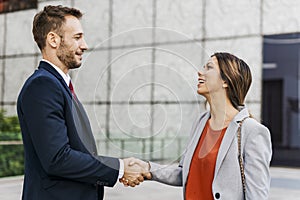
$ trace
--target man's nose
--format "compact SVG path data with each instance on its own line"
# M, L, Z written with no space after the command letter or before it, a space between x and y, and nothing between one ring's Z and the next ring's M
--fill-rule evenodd
M88 48L88 46L84 38L83 37L82 42L80 46L81 49L83 50L87 50Z

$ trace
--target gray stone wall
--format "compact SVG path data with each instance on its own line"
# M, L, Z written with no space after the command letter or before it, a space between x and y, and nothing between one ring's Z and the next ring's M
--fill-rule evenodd
M72 77L78 97L82 100L90 117L93 130L97 139L100 153L116 156L135 156L147 159L160 159L164 157L171 160L177 159L183 149L193 122L197 115L204 110L203 99L196 94L197 82L197 70L204 65L211 54L218 51L228 51L242 58L250 65L253 76L253 83L247 98L247 105L256 119L260 120L262 63L262 35L300 32L300 2L292 0L243 0L239 1L229 0L114 0L88 0L46 1L39 0L38 9L14 12L0 15L0 99L1 105L11 116L16 114L16 99L22 85L26 79L33 71L41 58L39 51L33 40L31 31L33 16L47 4L58 4L77 7L85 13L82 21L86 39L90 49L85 55L83 67L70 73Z

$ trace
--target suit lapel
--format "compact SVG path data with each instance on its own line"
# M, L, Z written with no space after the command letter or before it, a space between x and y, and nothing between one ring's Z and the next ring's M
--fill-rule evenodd
M89 120L85 111L81 103L78 98L75 102L72 96L72 94L68 86L65 82L61 75L48 63L43 61L41 61L39 67L39 69L43 69L47 71L56 77L60 82L63 86L67 93L68 93L72 100L72 106L71 104L72 110L73 118L75 126L76 126L77 134L87 150L92 154L96 154L97 150L94 137L91 129Z
M97 154L97 150L95 141L94 136L92 132L89 120L87 115L80 101L77 98L77 101L73 100L73 107L72 105L73 111L73 117L75 121L75 124L78 135L86 148L91 154L95 155Z
M72 96L71 92L68 86L65 82L63 78L49 63L42 61L40 61L39 68L39 69L43 69L47 71L53 75L60 81L64 88L70 96L71 98Z

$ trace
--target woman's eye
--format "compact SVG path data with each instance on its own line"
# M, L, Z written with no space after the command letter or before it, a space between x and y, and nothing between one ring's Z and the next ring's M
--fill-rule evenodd
M207 64L203 66L203 69L206 70L212 69L214 67L210 64Z

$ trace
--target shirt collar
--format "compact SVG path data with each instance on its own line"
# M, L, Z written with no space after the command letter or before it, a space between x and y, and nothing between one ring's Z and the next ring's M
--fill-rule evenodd
M61 69L49 61L44 59L41 60L45 62L46 62L52 66L62 77L67 85L68 87L69 85L69 84L71 80L70 76L68 75L70 74L65 74Z

